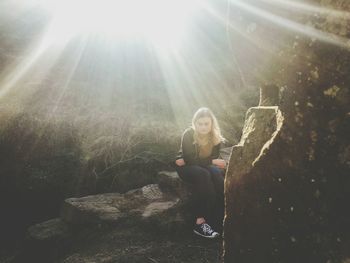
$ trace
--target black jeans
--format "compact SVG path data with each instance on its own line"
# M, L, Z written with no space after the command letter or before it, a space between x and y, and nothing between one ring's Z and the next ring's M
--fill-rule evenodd
M194 207L194 214L196 218L204 217L206 221L221 228L224 214L224 171L213 165L206 166L192 165L185 165L183 166L176 166L176 170L178 173L180 178L188 184L192 193L191 197Z

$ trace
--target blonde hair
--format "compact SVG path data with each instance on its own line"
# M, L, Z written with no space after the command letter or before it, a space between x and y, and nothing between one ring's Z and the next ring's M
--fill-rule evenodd
M211 130L209 133L209 138L210 142L214 145L216 145L225 140L222 135L221 132L218 122L215 116L212 111L208 108L204 107L200 107L195 113L192 119L192 127L195 132L194 133L194 138L197 143L198 134L195 124L198 119L206 117L208 117L212 120Z

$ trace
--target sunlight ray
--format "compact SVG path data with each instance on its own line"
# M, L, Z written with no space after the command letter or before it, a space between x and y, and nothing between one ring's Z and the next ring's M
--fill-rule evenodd
M182 54L176 51L164 53L160 50L155 51L165 83L165 86L169 95L171 107L178 125L183 125L181 122L181 116L193 114L193 108L197 105L203 105L204 101L203 96L198 89L198 80L195 74L190 74L195 68L189 62L184 59ZM182 104L182 108L178 106Z
M203 8L210 14L224 25L240 35L241 36L253 43L259 48L261 48L256 41L249 36L244 32L241 30L234 24L229 21L228 14L226 14L226 17L222 16L207 4L204 2L202 3L201 4L202 8Z
M53 116L57 110L61 101L63 98L65 94L65 93L69 87L69 85L73 77L80 62L81 58L86 46L87 40L85 37L81 42L79 47L78 54L74 57L74 61L72 65L71 66L70 71L61 89L62 89L61 93L60 93L55 102L49 115L49 116Z
M59 116L55 114L59 107L59 105L65 94L65 93L69 87L69 84L71 80L80 61L81 56L84 50L86 42L86 39L84 39L76 57L74 57L74 62L71 66L70 72L69 73L64 83L60 89L62 89L60 93L57 97L54 103L51 108L48 109L48 111L45 116L45 121L44 121L42 126L38 129L36 138L33 142L32 144L32 148L28 151L27 155L29 156L35 148L42 138L47 130L48 127L57 121L59 121L59 118L55 118L55 117ZM58 56L58 54L52 62L51 60L51 65L52 67L57 60ZM41 45L41 50L45 51L45 47L43 49ZM43 42L44 47L45 45L44 40ZM48 69L46 72L50 71Z
M14 63L10 65L7 69L3 70L0 76L0 99L10 92L13 87L14 87L29 75L30 72L35 69L35 66L40 66L41 72L38 73L42 78L50 69L53 66L63 50L66 44L67 43L60 42L59 47L52 36L52 30L53 24L50 25L48 30L43 36L39 45L35 49L27 51L28 55L27 57L23 58L21 62ZM54 49L49 49L52 45L56 45ZM29 76L33 79L33 75ZM48 56L48 52L50 53Z
M237 68L237 70L239 73L240 78L244 88L245 87L247 86L245 78L242 70L239 64L234 51L233 47L232 40L229 33L231 27L232 29L233 27L232 23L230 23L230 4L228 1L227 3L226 26L226 36L228 43L230 51L230 54L232 58L232 60L234 64ZM257 43L256 41L252 41L251 37L248 37L244 36L247 38L256 45L255 43ZM238 32L242 35L246 35L236 29L235 31Z
M331 9L323 7L316 6L296 1L284 0L259 0L266 3L280 6L290 10L291 8L296 10L300 10L305 12L322 14L323 15L332 16L345 19L350 19L350 12Z
M4 70L1 75L0 78L1 78L0 85L0 98L4 97L18 81L20 81L30 69L42 54L43 50L39 47L37 50L31 53L31 55L18 65L12 65L7 68L9 69Z
M246 81L242 70L237 60L235 53L232 46L232 42L229 36L229 30L233 30L233 31L246 39L251 43L258 48L262 48L266 51L271 52L271 50L264 46L260 45L259 46L259 41L258 41L251 36L244 32L240 29L233 23L230 22L229 17L229 9L228 10L226 16L227 17L224 17L218 13L206 3L202 1L201 6L201 7L223 24L226 28L227 40L230 51L230 56L231 56L235 66L240 76L243 86L246 86Z
M233 22L230 21L230 6L229 4L230 0L228 0L227 11L226 16L221 15L208 5L203 2L201 5L205 10L219 21L226 27L226 31L228 42L228 44L231 50L232 44L231 46L232 41L229 38L229 36L230 30L247 40L252 44L259 49L260 49L273 55L275 51L271 50L271 47L268 42L262 39L260 39L255 35L247 32L247 28L239 28L238 25Z
M338 46L343 48L350 49L350 42L348 38L343 37L316 29L310 26L303 25L301 24L279 16L263 10L256 7L243 2L239 0L231 0L232 4L249 12L272 22L287 28L291 30L322 41Z

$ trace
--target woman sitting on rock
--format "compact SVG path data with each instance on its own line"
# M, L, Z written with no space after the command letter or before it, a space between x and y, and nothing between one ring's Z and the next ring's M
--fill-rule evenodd
M222 229L222 225L224 205L224 169L226 165L225 161L219 157L221 143L224 141L216 118L210 109L206 108L200 108L194 115L192 121L192 127L186 129L183 134L181 144L181 149L176 161L176 169L181 179L189 184L191 189L194 205L196 219L196 223L193 230L195 234L208 238L215 238L220 234L213 230L209 223L214 227L217 222L216 227Z

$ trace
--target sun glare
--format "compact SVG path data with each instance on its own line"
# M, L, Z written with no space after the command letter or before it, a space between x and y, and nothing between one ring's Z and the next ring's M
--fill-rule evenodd
M188 0L179 0L175 1L169 0L99 0L53 0L43 2L53 15L53 19L49 32L51 41L65 41L76 35L89 34L94 34L116 39L135 38L142 38L157 45L173 45L181 40L185 33L187 24L190 17L194 10L194 1Z

